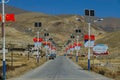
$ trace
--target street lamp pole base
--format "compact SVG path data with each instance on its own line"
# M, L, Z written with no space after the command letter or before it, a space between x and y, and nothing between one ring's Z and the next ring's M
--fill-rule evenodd
M76 56L76 62L78 62L78 56Z
M88 71L90 71L90 59L88 59Z
M3 80L6 80L6 61L3 61Z

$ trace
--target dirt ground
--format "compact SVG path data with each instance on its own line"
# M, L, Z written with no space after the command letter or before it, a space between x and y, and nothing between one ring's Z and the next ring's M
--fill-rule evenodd
M38 63L36 60L36 56L30 56L28 57L27 55L15 54L14 52L13 58L13 62L11 56L12 55L8 54L6 56L6 77L9 78L15 77L20 75L29 70L36 68L36 67L41 65L46 62L46 61L45 57L40 58ZM0 64L0 72L1 74L0 75L2 75L2 55L0 55L0 61L1 59Z

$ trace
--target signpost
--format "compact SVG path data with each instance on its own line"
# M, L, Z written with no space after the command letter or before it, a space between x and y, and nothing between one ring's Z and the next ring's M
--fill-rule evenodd
M108 55L108 46L104 44L97 44L97 45L93 47L93 54L96 55Z

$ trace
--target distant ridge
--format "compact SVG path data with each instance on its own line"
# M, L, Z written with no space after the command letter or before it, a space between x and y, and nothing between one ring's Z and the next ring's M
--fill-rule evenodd
M5 4L5 13L11 13L18 14L25 13L30 12L19 8L18 8L8 5ZM0 13L2 13L2 4L0 4Z
M104 30L109 32L118 31L120 30L120 18L106 17L108 18L104 18L104 20L96 24L98 25L98 26Z

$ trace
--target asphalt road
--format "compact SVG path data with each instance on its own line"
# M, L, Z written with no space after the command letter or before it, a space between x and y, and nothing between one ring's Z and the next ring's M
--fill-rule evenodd
M47 62L43 65L42 66L28 72L22 75L18 78L10 79L13 80L113 80L108 78L107 78L101 75L97 74L93 72L91 72L84 70L81 68L77 66L77 65L67 58L63 56L58 56L55 60L51 60Z

